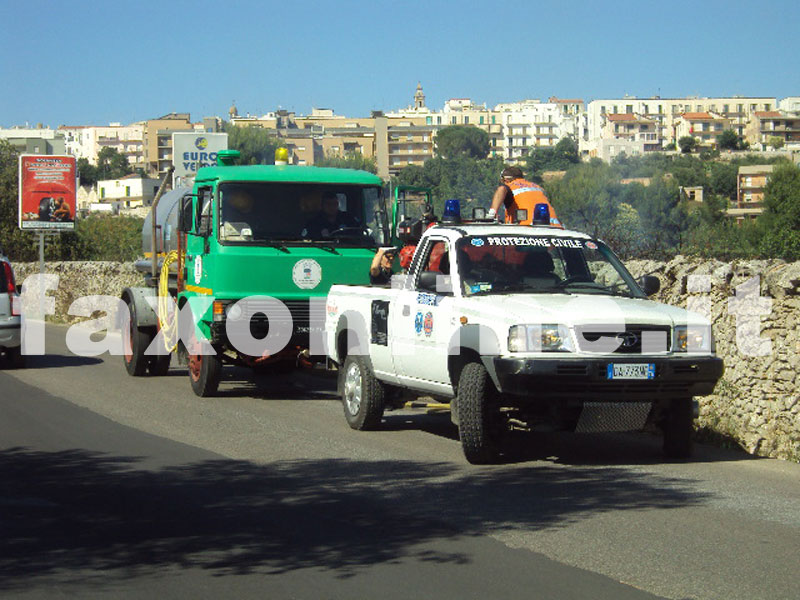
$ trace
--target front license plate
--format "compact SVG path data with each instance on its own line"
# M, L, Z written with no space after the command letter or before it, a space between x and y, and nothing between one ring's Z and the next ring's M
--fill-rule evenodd
M625 364L614 363L608 364L607 371L607 379L623 379L646 380L655 378L655 365L646 363L634 364Z

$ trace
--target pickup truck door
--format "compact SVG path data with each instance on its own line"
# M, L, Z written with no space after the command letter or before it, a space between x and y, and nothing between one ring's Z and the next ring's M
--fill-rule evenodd
M448 343L454 327L450 322L453 311L453 295L441 285L437 289L424 289L421 285L421 274L425 271L437 273L442 284L449 281L450 265L449 258L452 254L447 239L430 236L423 243L420 255L413 265L406 285L395 298L396 306L390 311L392 352L399 381L410 383L417 382L448 383L447 371Z

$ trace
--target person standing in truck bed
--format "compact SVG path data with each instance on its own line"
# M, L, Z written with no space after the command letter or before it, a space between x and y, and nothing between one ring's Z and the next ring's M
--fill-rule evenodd
M501 174L500 183L493 196L491 207L486 216L495 218L501 205L505 205L505 223L519 223L525 225L531 225L533 221L535 205L540 204L546 204L550 212L550 225L563 228L553 208L541 187L532 182L525 180L521 168L511 166L504 169ZM527 217L523 220L517 221L517 209L523 209L527 211Z

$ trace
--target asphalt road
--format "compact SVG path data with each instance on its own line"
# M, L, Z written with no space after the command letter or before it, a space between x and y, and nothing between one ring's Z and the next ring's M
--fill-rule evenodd
M529 448L516 463L478 468L465 463L449 417L404 411L387 413L383 432L354 432L346 426L331 378L317 373L252 378L245 370L229 369L217 399L199 399L191 393L185 369L174 367L162 378L130 378L118 357L77 357L65 350L65 327L48 327L47 356L29 357L29 369L0 372L0 597L5 598L438 598L799 598L800 587L800 465L702 446L691 463L664 463L660 455L660 438L648 435L540 435L529 440Z

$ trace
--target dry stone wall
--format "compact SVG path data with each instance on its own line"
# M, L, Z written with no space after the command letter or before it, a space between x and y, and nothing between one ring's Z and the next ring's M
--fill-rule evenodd
M785 263L779 260L727 262L694 260L678 256L669 262L631 261L627 266L635 276L653 272L661 279L662 288L656 299L665 303L710 313L719 356L725 361L725 372L713 395L700 398L699 430L737 443L750 453L800 461L800 378L800 263Z
M798 373L800 369L800 263L785 263L781 261L745 261L729 263L716 261L689 259L679 256L668 262L630 261L627 266L636 277L651 272L661 278L661 290L655 299L663 302L710 313L717 342L717 353L725 361L725 373L713 395L700 398L699 432L737 443L750 453L800 461L800 398ZM45 271L60 275L60 284L55 294L57 321L70 323L81 319L67 315L71 302L82 296L103 294L118 297L124 287L142 285L142 276L128 263L100 262L48 262ZM28 275L40 272L38 263L15 264L19 283Z

